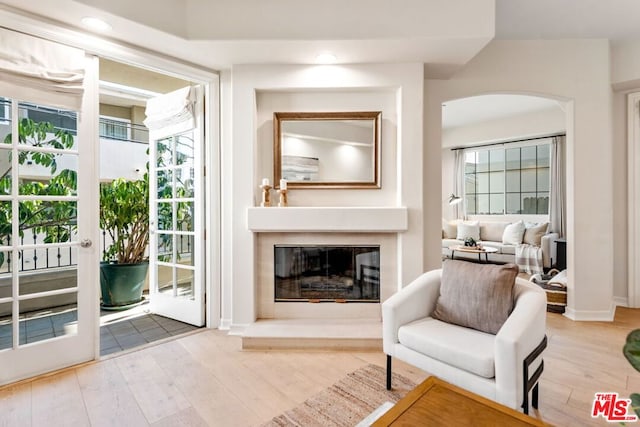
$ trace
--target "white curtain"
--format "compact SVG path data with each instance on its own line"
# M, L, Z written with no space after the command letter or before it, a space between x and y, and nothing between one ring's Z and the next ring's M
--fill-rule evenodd
M85 73L85 54L83 50L74 48L9 30L0 28L0 95L8 97L23 99L27 97L32 101L50 105L66 107L78 110L82 102L83 84Z
M550 208L549 207L550 221L550 228L552 232L557 232L561 237L565 237L566 227L566 186L565 163L565 136L557 136L553 138L551 146L551 157L550 161L551 175Z
M453 178L454 188L454 194L463 199L463 201L453 206L454 210L454 217L457 219L463 219L465 210L464 189L465 175L464 177L465 154L464 150L459 149L454 151L455 155L454 164L454 174Z
M167 130L171 133L177 133L181 131L192 129L195 127L195 115L196 87L186 87L148 100L145 111L146 117L144 124L152 131L161 130Z

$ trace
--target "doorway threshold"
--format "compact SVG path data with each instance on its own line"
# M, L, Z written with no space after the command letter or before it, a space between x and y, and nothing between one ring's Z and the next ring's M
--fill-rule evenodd
M143 303L127 310L117 312L101 310L100 325L100 356L104 356L134 348L199 329L198 327L154 314L149 311L148 298Z

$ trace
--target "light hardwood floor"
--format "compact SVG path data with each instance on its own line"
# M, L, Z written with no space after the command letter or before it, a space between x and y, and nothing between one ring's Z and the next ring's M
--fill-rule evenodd
M348 373L371 362L384 367L385 358L382 353L275 351L241 351L239 338L216 330L203 330L175 340L0 389L0 426L207 426L247 426L258 425L301 402L335 382ZM640 310L618 308L615 322L573 322L558 314L548 314L549 346L545 353L545 370L541 384L540 411L533 415L557 426L608 425L601 419L591 420L590 411L595 391L614 391L624 395L640 391L640 373L633 370L622 355L621 350L628 331L640 327ZM417 382L425 379L428 374L395 360L395 370Z

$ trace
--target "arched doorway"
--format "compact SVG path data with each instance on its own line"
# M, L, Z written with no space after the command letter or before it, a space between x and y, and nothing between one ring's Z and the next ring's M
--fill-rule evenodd
M497 241L498 252L491 255L493 262L515 262L516 258L513 247L502 250L502 233L494 226L523 221L528 229L545 229L549 233L540 239L520 242L533 244L542 248L538 254L539 264L524 270L530 274L551 269L566 270L567 199L566 194L566 146L567 116L565 103L545 97L517 94L487 94L448 101L442 104L442 208L443 228L442 257L451 256L450 246L460 239L461 232L456 232L456 221L466 220L477 224L480 241Z

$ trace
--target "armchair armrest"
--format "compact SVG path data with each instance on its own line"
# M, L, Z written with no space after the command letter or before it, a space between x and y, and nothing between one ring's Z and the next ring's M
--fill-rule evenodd
M501 403L514 408L519 407L523 399L522 393L523 381L521 374L523 360L539 345L546 333L546 294L542 289L520 278L516 278L516 301L513 311L496 336L495 343L495 364L496 400ZM537 367L540 361L532 363L533 368Z
M555 240L559 238L559 233L549 233L542 236L541 242L541 246L543 255L543 267L550 268L553 260L556 260L556 249Z
M385 353L389 355L393 355L393 347L398 342L398 329L403 325L418 319L429 316L435 308L436 302L439 295L441 276L441 270L437 269L423 274L385 301L382 305L383 333L383 348Z

